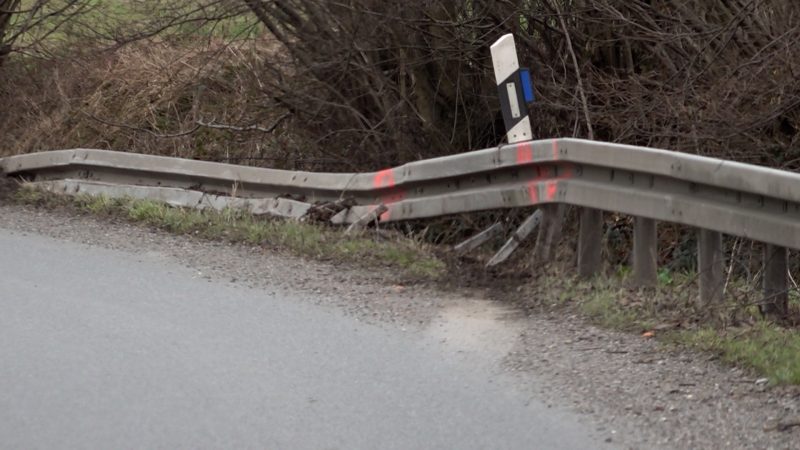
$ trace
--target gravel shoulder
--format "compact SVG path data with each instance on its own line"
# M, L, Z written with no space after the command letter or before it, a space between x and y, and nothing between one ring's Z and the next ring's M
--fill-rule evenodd
M384 269L364 270L299 259L262 248L176 236L118 221L2 203L0 199L0 227L133 253L145 259L170 259L192 269L198 277L246 285L253 288L302 293L313 302L342 310L356 319L413 332L433 334L457 358L463 354L482 355L498 372L515 376L526 395L578 411L611 441L625 448L702 448L783 449L800 448L800 425L778 431L778 424L789 424L800 416L800 389L793 387L770 388L756 384L753 374L720 365L708 355L666 349L651 339L599 329L574 316L566 317L547 313L525 314L502 299L492 298L489 291L400 285L396 275Z

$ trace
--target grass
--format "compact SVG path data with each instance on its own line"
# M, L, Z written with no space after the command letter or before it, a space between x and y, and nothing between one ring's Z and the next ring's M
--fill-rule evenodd
M13 196L18 203L48 207L70 207L89 214L123 219L164 230L177 234L198 236L202 238L268 246L313 259L341 262L364 267L384 267L395 271L399 276L420 281L436 280L445 273L446 265L432 253L429 247L406 238L383 239L367 234L346 235L341 229L323 225L258 217L243 211L228 209L221 211L178 208L157 201L82 195L71 197L57 195L24 185Z
M640 331L652 328L655 324L653 315L642 307L631 307L619 301L624 294L624 289L608 285L604 286L595 286L582 296L578 304L580 311L595 323L608 328L629 331Z
M673 341L699 350L716 353L726 363L747 367L768 378L770 383L775 385L786 384L800 384L800 332L796 329L787 329L765 321L761 321L751 327L737 329L733 328L722 330L714 329L709 327L695 330L676 333L668 337Z
M643 332L666 322L679 322L681 317L691 313L692 302L685 287L694 277L690 274L659 274L659 285L652 289L636 290L628 287L631 274L627 268L622 268L611 277L598 277L590 281L570 280L563 284L557 304L575 306L586 317L597 325L617 330Z
M626 287L628 274L624 271L608 278L598 278L589 282L574 282L564 284L555 304L573 307L592 322L603 327L621 331L651 334L666 344L717 354L722 362L750 369L774 385L792 384L800 385L800 330L776 324L760 319L757 308L740 295L738 300L729 300L721 309L729 319L713 324L703 316L699 315L694 304L694 290L687 287L693 287L695 276L690 273L659 273L659 286L646 290L635 290ZM731 283L731 289L746 290L745 282Z

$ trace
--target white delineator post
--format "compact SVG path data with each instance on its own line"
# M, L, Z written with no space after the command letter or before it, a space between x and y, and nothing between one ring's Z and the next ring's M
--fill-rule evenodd
M508 143L513 143L531 140L532 136L531 125L527 106L525 102L519 75L520 68L513 35L508 33L491 45L491 51L495 76L505 125L506 126Z

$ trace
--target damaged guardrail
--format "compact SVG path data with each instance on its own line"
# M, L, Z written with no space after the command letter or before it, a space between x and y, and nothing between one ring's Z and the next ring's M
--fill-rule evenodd
M29 180L57 192L159 199L174 205L193 207L243 207L255 212L298 218L320 205L338 205L329 220L339 224L355 224L382 208L374 220L382 222L432 217L485 210L560 203L636 215L634 265L655 268L655 221L670 221L700 228L698 252L702 298L713 299L720 295L724 280L721 235L726 233L767 243L770 254L779 253L774 264L785 263L785 248L800 249L800 174L683 153L632 146L575 139L554 139L518 143L450 156L419 161L376 172L339 174L278 170L112 151L77 149L20 155L0 159L0 167L8 174ZM584 253L600 253L599 242L583 242ZM653 281L649 275L638 281L645 285Z

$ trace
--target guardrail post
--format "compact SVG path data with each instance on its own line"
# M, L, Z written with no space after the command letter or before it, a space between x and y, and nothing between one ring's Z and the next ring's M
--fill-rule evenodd
M782 320L788 315L788 279L787 275L788 267L788 253L786 248L768 244L764 246L764 258L763 293L764 297L760 306L760 312L766 317L775 320Z
M635 217L634 222L633 265L633 285L639 287L652 287L656 285L658 280L657 265L657 224L655 220L641 217Z
M551 262L554 256L556 246L561 234L561 227L563 222L564 208L562 204L554 204L541 204L540 209L543 214L541 223L537 237L535 246L533 259L536 264L545 264Z
M491 259L486 265L486 267L493 267L507 260L523 241L527 239L534 229L538 226L542 219L543 213L541 209L537 209L534 213L525 220L511 236L504 245Z
M578 275L583 278L589 278L597 274L602 269L602 254L603 216L601 210L590 208L581 208L580 213L580 222L578 248Z
M698 242L697 246L698 260L699 288L699 306L702 308L706 306L720 303L722 298L725 275L724 271L725 267L723 250L722 249L722 234L718 232L704 229L700 229L698 233Z

